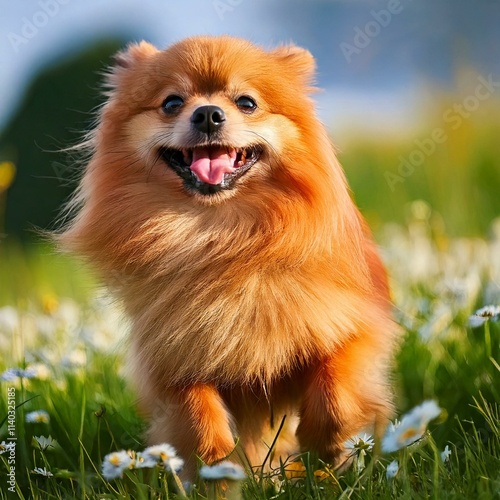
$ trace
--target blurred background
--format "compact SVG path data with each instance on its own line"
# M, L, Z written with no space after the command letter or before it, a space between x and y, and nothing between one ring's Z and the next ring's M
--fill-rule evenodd
M37 0L20 2L1 0L0 64L4 75L0 82L0 248L7 243L26 249L39 240L35 228L52 228L60 208L75 187L73 179L81 166L60 150L77 143L93 121L93 112L99 104L101 73L110 63L112 54L130 42L145 39L161 47L193 34L229 34L241 36L267 47L290 41L309 49L318 60L317 84L323 91L315 95L320 116L331 133L350 182L354 196L376 233L388 222L405 223L412 202L422 199L439 219L441 230L452 236L487 236L492 220L500 213L500 29L500 2L491 0L441 1L384 0L380 1L346 0L189 0L182 2L123 0Z

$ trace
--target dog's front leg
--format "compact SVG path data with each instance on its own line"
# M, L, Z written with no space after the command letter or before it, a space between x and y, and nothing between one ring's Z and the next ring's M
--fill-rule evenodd
M392 406L385 378L387 363L381 358L371 355L375 351L366 339L359 339L340 349L334 354L324 358L311 370L300 410L300 423L296 431L302 450L315 452L322 460L337 465L342 465L345 440L364 429L377 434L385 427L392 412Z
M168 391L170 412L164 422L166 426L152 425L150 435L150 440L165 440L174 446L185 461L188 474L192 474L196 465L196 456L200 457L206 464L211 464L228 456L233 450L235 446L233 435L231 431L231 417L217 389L211 385L198 383L181 389Z

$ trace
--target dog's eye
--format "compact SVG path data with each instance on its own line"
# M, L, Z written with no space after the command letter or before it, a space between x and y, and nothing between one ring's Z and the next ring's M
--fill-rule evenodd
M180 96L174 95L169 95L165 100L162 105L163 109L166 113L171 114L176 112L181 108L184 103L184 101Z
M247 113L252 113L257 109L257 105L255 101L251 98L248 96L243 95L245 96L241 96L235 101L240 111Z

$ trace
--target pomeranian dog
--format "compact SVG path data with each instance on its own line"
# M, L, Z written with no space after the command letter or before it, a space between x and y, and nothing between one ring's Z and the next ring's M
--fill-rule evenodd
M210 465L241 449L252 465L260 465L268 455L273 433L284 415L296 417L296 444L286 439L278 452L309 451L332 465L342 460L344 440L363 430L383 428L392 410L388 369L395 338L386 274L366 224L351 199L346 180L310 97L316 64L309 51L290 45L267 51L241 39L229 37L193 37L162 51L143 41L118 54L107 77L108 99L100 111L98 125L89 138L91 156L71 206L77 213L59 235L62 246L87 258L124 304L131 321L131 355L141 408L150 416L149 442L167 442L175 446L193 472L197 457Z

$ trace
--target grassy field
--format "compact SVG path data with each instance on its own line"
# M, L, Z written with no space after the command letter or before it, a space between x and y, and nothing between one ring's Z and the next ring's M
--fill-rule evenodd
M377 235L390 274L397 320L404 329L393 369L399 425L393 433L405 432L411 437L397 450L387 451L368 436L351 441L353 466L341 474L305 455L270 472L246 471L246 480L228 481L227 498L265 499L394 498L500 499L500 321L492 308L493 318L471 316L480 308L500 305L500 228L498 187L500 183L498 124L488 120L500 106L498 99L455 128L442 124L442 116L459 97L444 101L427 122L444 128L447 140L433 148L426 141L433 127L401 142L355 142L340 153L356 198ZM21 247L1 238L5 196L0 179L0 498L179 498L215 498L219 484L200 477L194 485L182 485L170 468L172 459L161 455L149 461L143 437L146 424L138 414L126 372L126 321L119 309L79 263L57 254L48 246L28 245ZM425 162L410 172L400 168L401 160L412 156L425 143ZM439 407L433 415L402 417L427 400ZM105 479L126 466L121 478ZM401 177L391 188L387 174ZM131 453L108 455L123 450Z
M354 467L343 473L335 473L325 464L317 464L306 454L299 463L287 463L271 473L248 473L245 481L229 481L228 497L253 499L388 498L429 498L484 499L500 497L500 378L499 353L500 329L495 317L472 329L469 318L479 307L500 304L500 221L490 228L491 239L447 237L439 218L425 202L410 203L405 225L385 224L378 235L391 276L397 318L405 331L393 370L399 417L426 400L434 400L441 409L417 442L388 453L371 447L369 437L353 446ZM145 424L134 407L134 397L126 381L124 354L126 324L118 308L76 262L54 255L47 246L25 250L5 245L0 248L0 272L4 285L0 290L0 370L2 374L0 408L0 498L177 498L185 488L189 498L214 498L218 483L199 479L195 485L180 486L176 475L162 467L126 469L122 478L107 481L102 474L102 461L107 454L121 450L142 451L146 445L142 440ZM15 482L9 483L10 438L12 429L15 435ZM15 399L16 411L8 413L8 406ZM6 371L11 368L22 368L24 372ZM14 483L15 493L7 490Z

